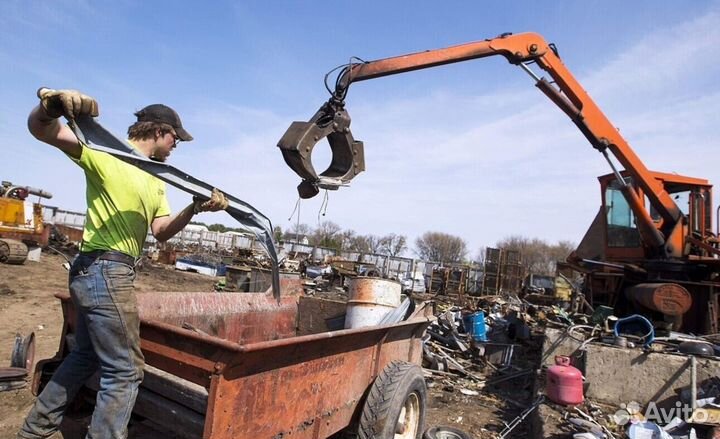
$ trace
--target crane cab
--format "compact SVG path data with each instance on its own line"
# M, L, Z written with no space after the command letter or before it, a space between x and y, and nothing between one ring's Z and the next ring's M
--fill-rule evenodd
M696 332L715 332L720 322L717 315L720 268L717 246L717 234L713 232L712 207L712 186L707 180L653 171L652 176L660 182L682 213L681 221L672 225L665 224L662 217L653 207L648 197L628 173L621 173L626 183L644 203L644 212L637 212L624 194L623 183L619 182L614 173L598 177L601 193L601 206L594 221L571 258L574 265L581 267L586 274L585 296L593 306L603 304L630 312L655 313L657 318L671 321L676 329L682 328ZM643 241L640 231L641 223L646 218L669 241L671 234L678 234L677 254L664 254ZM682 306L683 312L673 316L663 315L662 304L658 305L663 300L667 303L675 302ZM669 294L674 297L658 298L657 294Z

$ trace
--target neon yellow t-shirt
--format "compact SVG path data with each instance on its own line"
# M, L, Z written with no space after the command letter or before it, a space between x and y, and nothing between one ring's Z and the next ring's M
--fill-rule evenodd
M80 159L72 159L85 171L87 187L86 191L87 211L81 251L106 250L116 250L136 257L140 256L151 223L154 218L169 215L170 210L166 195L165 183L135 166L126 163L106 153L92 150L81 142L82 151Z

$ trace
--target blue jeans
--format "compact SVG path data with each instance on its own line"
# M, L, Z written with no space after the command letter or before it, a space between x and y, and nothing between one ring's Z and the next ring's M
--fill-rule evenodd
M71 297L77 312L75 336L76 346L64 360L41 393L26 419L17 437L30 439L45 438L57 431L67 407L87 380L100 369L100 385L92 418L86 438L127 438L127 427L143 375L144 358L140 349L139 320L133 284L135 277L134 267L114 261L97 260L95 256L80 254L73 263L70 270L69 284Z

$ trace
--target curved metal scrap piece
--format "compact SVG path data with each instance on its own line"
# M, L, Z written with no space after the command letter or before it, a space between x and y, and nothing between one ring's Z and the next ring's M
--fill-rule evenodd
M69 125L79 139L92 149L108 153L121 160L142 169L152 175L194 196L210 198L213 186L195 178L184 172L167 164L151 160L143 156L124 140L117 137L90 117L80 117ZM251 205L223 191L229 204L226 211L246 229L254 234L269 256L272 264L272 280L273 296L280 301L278 261L277 252L272 237L272 225L269 219Z
M316 195L321 188L335 190L346 184L365 169L363 142L354 139L350 130L350 116L340 103L331 100L325 103L308 122L294 121L289 127L278 143L285 161L303 180L298 187L298 191L301 198L310 198ZM323 138L327 138L332 152L332 159L328 168L318 175L313 167L311 157L315 145Z

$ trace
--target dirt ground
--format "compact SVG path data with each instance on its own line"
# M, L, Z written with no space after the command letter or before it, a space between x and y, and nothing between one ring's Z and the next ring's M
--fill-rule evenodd
M60 255L43 253L40 262L31 262L18 266L0 264L0 366L9 366L16 333L26 336L34 331L36 339L35 361L52 357L57 350L62 323L62 317L59 302L53 295L67 290L67 272L62 266L65 261ZM439 425L450 425L468 432L474 438L492 438L504 427L503 423L520 413L531 397L528 384L520 381L506 385L503 389L484 390L478 395L468 394L471 388L452 378L434 376L428 379L428 408L426 426ZM179 272L169 267L150 265L138 273L136 287L138 291L212 291L215 279L200 274ZM34 399L27 387L19 390L0 392L0 439L13 439ZM525 428L519 428L511 437L527 437Z

